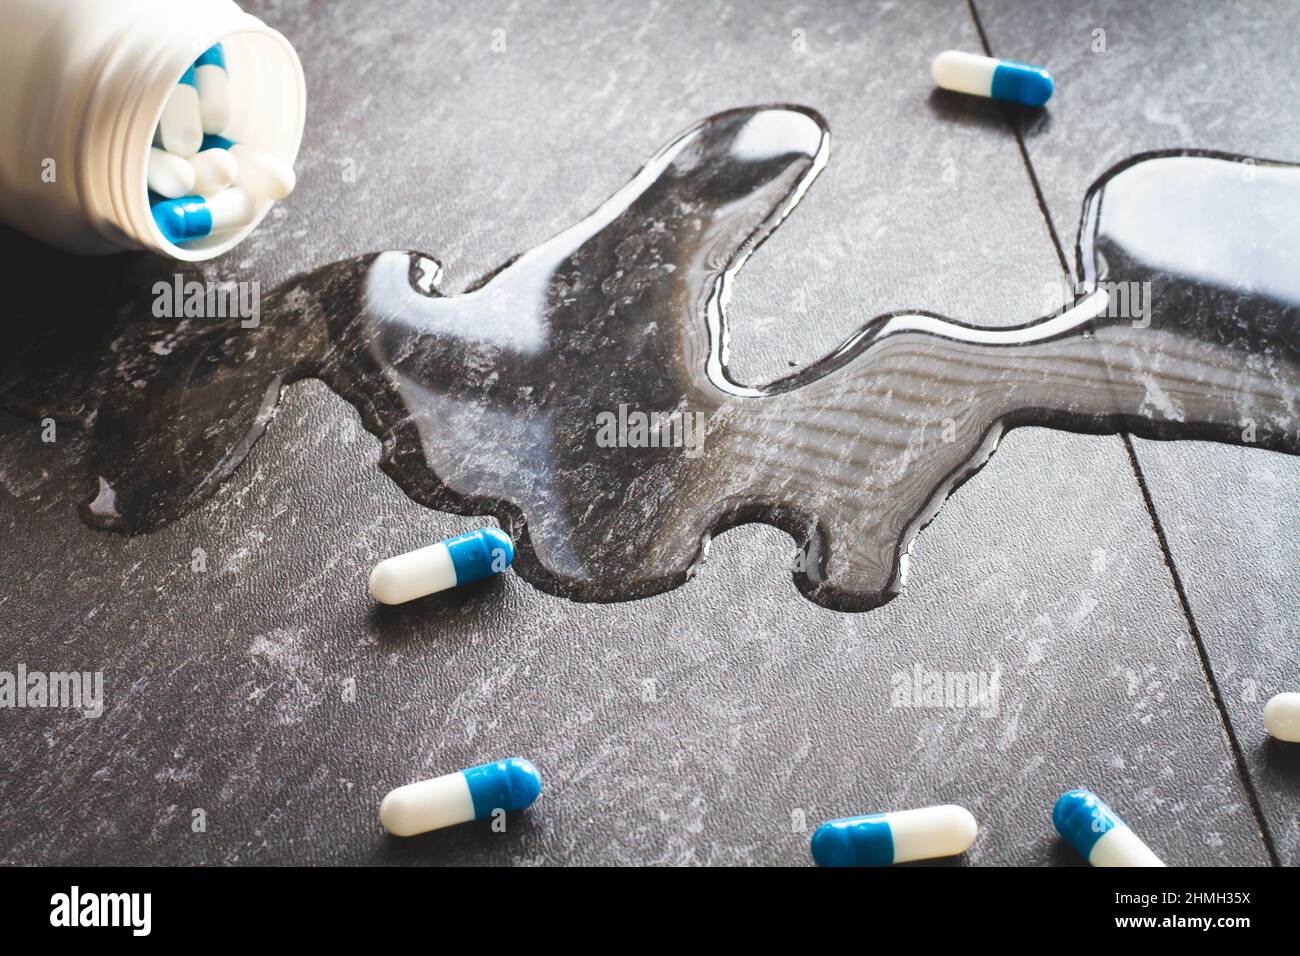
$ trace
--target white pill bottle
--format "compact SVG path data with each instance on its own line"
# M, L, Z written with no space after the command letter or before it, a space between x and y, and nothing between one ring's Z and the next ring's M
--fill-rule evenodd
M283 36L229 0L0 0L0 221L46 243L83 255L142 248L188 262L213 258L241 242L260 222L272 203L262 201L251 224L178 247L167 240L153 220L146 184L149 151L164 105L182 75L200 54L218 42L223 43L230 79L233 119L223 135L292 164L296 160L305 121L306 89L301 64L292 46Z

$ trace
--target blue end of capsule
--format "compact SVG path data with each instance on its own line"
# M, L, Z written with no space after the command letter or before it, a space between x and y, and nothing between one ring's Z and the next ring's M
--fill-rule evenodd
M197 195L160 201L152 206L152 213L156 223L166 239L174 245L191 240L205 237L211 233L213 224L211 212L205 200Z
M193 87L197 86L195 70L192 64L185 72L180 79L178 85L189 85Z
M811 837L811 851L814 861L820 866L843 867L888 866L894 862L894 844L891 828L884 814L873 814L866 816L833 820L820 825Z
M444 541L450 554L456 574L457 586L478 581L502 572L512 563L514 555L513 542L507 534L497 528L484 528Z
M485 819L498 809L510 812L525 809L536 800L541 790L540 774L532 763L522 758L510 758L505 760L478 766L462 771L468 783L476 819Z
M205 66L217 66L225 70L226 68L226 63L223 46L219 43L206 50L194 63L194 68Z
M235 145L235 142L223 136L216 134L205 134L200 147L200 151L216 148L229 149Z
M1094 845L1108 831L1123 824L1110 808L1094 793L1085 789L1076 789L1063 794L1056 803L1052 815L1054 825L1059 834L1077 850L1086 860L1089 856Z
M996 99L1014 102L1031 107L1038 107L1044 105L1054 93L1054 82L1050 74L1040 67L1009 60L1001 60L993 75L990 95Z

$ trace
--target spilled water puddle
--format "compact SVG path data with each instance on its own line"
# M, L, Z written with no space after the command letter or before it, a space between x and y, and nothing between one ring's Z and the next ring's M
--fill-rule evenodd
M762 387L741 385L728 374L726 302L745 260L795 207L829 157L828 130L818 113L792 106L733 110L705 119L661 149L632 180L589 216L455 296L438 293L438 264L419 253L389 252L338 262L289 282L263 297L259 324L123 319L100 369L70 380L92 431L95 495L82 514L96 528L146 532L196 508L237 468L271 420L286 384L315 376L353 405L383 444L382 467L414 501L450 512L494 515L519 541L516 569L541 589L581 600L622 600L666 591L687 580L709 536L738 523L761 520L789 531L803 550L795 582L814 602L840 609L865 609L887 601L902 587L909 545L956 485L984 465L1006 429L1020 425L1218 441L1300 454L1300 167L1216 154L1156 154L1132 158L1103 177L1086 196L1079 246L1081 290L1065 310L1018 328L983 329L922 312L877 317L821 361Z

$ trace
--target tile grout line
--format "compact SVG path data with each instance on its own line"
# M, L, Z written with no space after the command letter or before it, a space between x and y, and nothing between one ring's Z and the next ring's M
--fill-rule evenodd
M1038 207L1048 231L1067 283L1072 277L1072 271L1057 231L1038 178L1030 160L1021 130L1014 120L1009 107L1002 103L1003 114L1014 136L1025 169L1031 184ZM986 57L993 56L990 44L974 5L974 0L965 0Z
M1230 718L1216 677L1160 520L1129 434L1121 430L1119 436L1123 443L1163 558L1181 607L1189 633L1193 640L1203 675L1207 683L1232 755L1236 772L1241 781L1270 863L1280 867L1281 862L1242 748ZM1047 228L1066 281L1071 279L1072 273L1021 132L1011 113L1004 108L1004 115L1013 133L1039 209ZM973 0L965 1L985 54L993 57L992 49Z
M1155 506L1129 434L1120 432L1130 463L1146 505L1154 531L1196 648L1199 661L1231 750L1237 772L1241 778L1267 854L1272 866L1282 865L1241 745L1229 716L1218 681L1215 675L1174 560L1162 525L1155 512Z

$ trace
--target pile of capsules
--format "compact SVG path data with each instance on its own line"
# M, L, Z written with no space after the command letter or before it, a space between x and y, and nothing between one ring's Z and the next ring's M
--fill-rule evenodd
M167 240L177 246L229 230L242 228L253 220L262 202L283 200L293 191L296 181L293 167L274 156L248 148L223 136L232 116L230 85L223 46L218 43L203 53L183 75L164 107L150 153L147 175L150 203L155 221Z
M974 816L962 806L946 805L831 820L818 827L810 840L813 860L821 866L875 866L960 855L973 845L978 829ZM529 807L541 793L541 777L533 764L520 758L511 758L400 787L390 792L381 803L379 818L385 829L397 836L409 836ZM368 582L372 596L383 604L399 604L501 574L513 561L515 550L510 536L489 526L378 563ZM1092 791L1078 788L1061 795L1051 814L1056 831L1094 867L1162 867L1163 861ZM1262 712L1265 729L1278 740L1300 743L1300 693L1281 693L1272 698Z

